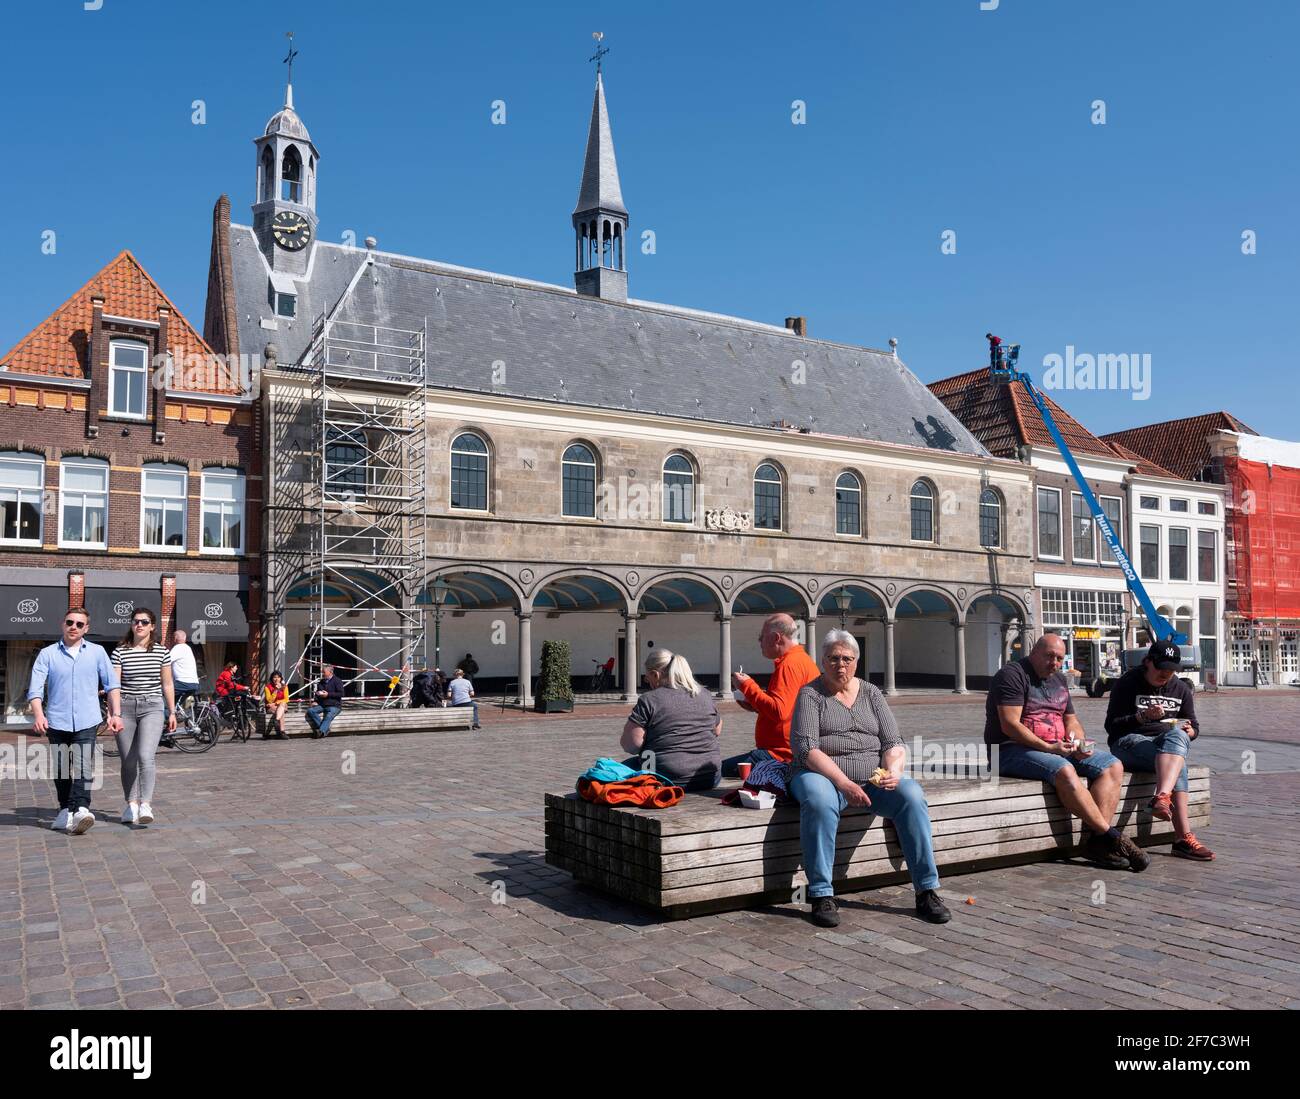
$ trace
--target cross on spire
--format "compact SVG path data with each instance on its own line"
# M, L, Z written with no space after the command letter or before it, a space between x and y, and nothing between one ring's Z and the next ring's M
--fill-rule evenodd
M293 48L293 44L294 32L286 32L286 35L289 40L289 46L287 55L282 62L288 65L288 83L292 85L292 66L294 58L298 55L298 51Z
M602 41L604 36L603 32L597 31L592 33L593 38L597 44L597 48L595 54L587 60L596 62L598 76L601 71L601 60L609 51L608 47L603 46Z

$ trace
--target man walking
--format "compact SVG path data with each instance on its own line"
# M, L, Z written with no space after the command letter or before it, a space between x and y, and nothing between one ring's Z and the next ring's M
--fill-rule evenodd
M802 687L820 677L820 669L797 640L797 627L793 617L784 613L775 613L764 620L759 638L762 656L773 661L773 669L766 692L749 676L739 672L732 674L732 686L744 694L744 708L758 714L755 729L755 748L750 752L724 760L721 773L727 777L738 777L738 765L746 762L756 765L766 760L791 761L790 730L796 699Z
M985 742L1001 776L1036 779L1053 786L1062 804L1084 824L1086 856L1104 868L1146 870L1150 857L1112 825L1122 790L1123 765L1111 754L1091 749L1077 717L1061 670L1065 657L1065 641L1055 633L1044 633L1027 656L1006 665L994 676L986 701Z
M336 675L334 665L325 664L315 693L316 703L305 711L305 717L312 729L313 739L328 737L330 727L342 708L344 686L342 680Z
M85 639L90 619L83 607L70 607L65 615L61 640L41 650L34 662L27 696L33 712L35 733L48 736L55 763L55 786L59 802L59 813L50 828L70 834L84 834L96 820L90 809L96 735L101 719L99 693L102 687L108 698L107 730L114 733L122 731L120 688L105 649Z
M453 677L448 684L448 692L450 699L450 705L454 707L472 706L472 728L476 730L481 728L478 715L477 704L474 700L475 694L471 680L467 678L463 669L459 667L453 672Z

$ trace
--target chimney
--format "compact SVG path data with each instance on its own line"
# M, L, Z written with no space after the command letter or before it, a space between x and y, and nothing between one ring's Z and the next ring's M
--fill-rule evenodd
M801 316L785 318L785 327L796 335L803 337L807 337L807 321L806 317Z

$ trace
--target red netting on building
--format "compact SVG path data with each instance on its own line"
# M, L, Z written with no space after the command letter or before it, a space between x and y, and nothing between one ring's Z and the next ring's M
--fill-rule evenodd
M1224 461L1225 480L1230 487L1228 521L1231 531L1232 557L1229 562L1229 578L1235 581L1236 610L1243 616L1260 621L1300 618L1300 470L1230 457Z

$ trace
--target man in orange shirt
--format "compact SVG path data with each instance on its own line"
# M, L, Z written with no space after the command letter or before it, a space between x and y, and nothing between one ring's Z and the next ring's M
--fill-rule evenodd
M820 675L819 667L797 641L797 626L789 614L777 613L764 619L760 640L762 654L775 664L765 692L750 676L733 672L731 685L745 696L744 708L756 713L755 747L752 751L723 761L723 776L737 777L739 763L748 762L755 765L765 760L775 759L787 762L791 760L790 729L796 698L800 689Z

